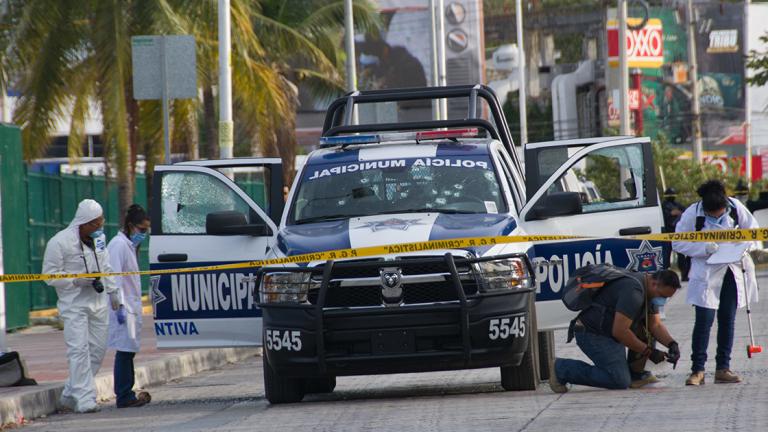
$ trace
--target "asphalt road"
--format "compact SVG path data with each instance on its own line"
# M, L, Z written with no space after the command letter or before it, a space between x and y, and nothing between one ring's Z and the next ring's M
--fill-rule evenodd
M431 431L629 431L676 432L767 431L768 424L768 353L758 354L750 360L745 353L748 336L744 308L738 314L732 369L746 380L740 384L713 384L715 342L713 333L710 345L710 359L706 385L700 388L683 386L690 367L690 335L693 323L693 312L680 292L667 306L665 322L680 344L684 357L674 371L667 363L652 368L664 381L653 388L613 391L576 387L562 395L552 393L544 382L535 392L504 392L498 384L498 370L488 369L466 371L339 378L336 392L328 395L310 395L300 404L270 406L263 397L261 359L257 358L148 390L152 393L153 402L144 408L116 410L111 402L98 414L59 414L34 421L19 429L25 432L54 431L165 431L358 431L362 430ZM752 306L757 339L768 347L768 300ZM556 339L558 356L583 358L574 343L566 345L564 332L557 332ZM768 286L765 274L760 285Z

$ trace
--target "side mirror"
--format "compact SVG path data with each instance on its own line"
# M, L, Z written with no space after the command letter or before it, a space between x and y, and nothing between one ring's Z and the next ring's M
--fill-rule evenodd
M582 213L582 200L579 192L555 192L543 196L539 201L531 210L526 217L526 221L545 219L552 217L580 214Z
M211 235L240 235L263 236L272 235L271 231L265 223L249 224L247 222L246 216L242 213L235 211L219 211L206 214L206 234Z

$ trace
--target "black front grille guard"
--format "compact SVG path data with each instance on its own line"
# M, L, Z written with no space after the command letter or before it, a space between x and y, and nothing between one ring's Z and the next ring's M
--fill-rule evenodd
M376 265L395 267L399 265L427 263L436 263L437 258L414 259L370 262L341 261L327 260L323 267L262 267L257 272L257 278L254 290L254 297L259 299L259 307L262 307L260 289L264 273L284 273L288 272L303 273L322 273L322 278L316 305L289 303L269 303L269 307L291 307L314 308L316 312L315 330L319 367L322 373L326 373L325 344L323 331L324 327L324 311L327 294L334 267L370 267ZM461 322L461 336L464 359L468 364L471 360L471 350L469 328L469 311L467 305L467 297L463 289L456 265L455 258L451 253L445 253L443 258L448 268L455 289L458 296ZM477 258L462 259L462 263L471 264L513 258L521 258L526 265L532 283L530 288L515 291L514 294L535 291L535 282L533 268L526 255L521 253L508 254Z

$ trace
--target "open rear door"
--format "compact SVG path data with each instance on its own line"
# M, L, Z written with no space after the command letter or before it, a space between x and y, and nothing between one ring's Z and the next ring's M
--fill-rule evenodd
M282 171L279 159L234 159L219 161L199 161L156 167L153 186L152 229L150 244L150 266L152 270L226 264L264 258L272 246L283 204L282 189ZM261 344L261 312L256 306L258 299L253 298L256 267L208 272L176 273L151 277L151 289L158 348L243 346Z
M609 263L636 271L654 271L663 267L662 244L657 242L615 239L620 236L660 232L663 225L660 205L657 191L651 144L648 138L613 137L534 144L526 148L527 189L530 198L519 215L525 231L532 234L560 234L607 237L603 239L537 244L532 248L531 257L535 267L540 331L566 326L573 315L561 302L561 289L575 269L591 263Z

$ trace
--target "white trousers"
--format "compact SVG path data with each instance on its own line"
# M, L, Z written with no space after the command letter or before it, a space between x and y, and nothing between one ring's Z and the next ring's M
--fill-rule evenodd
M69 375L61 396L75 398L79 407L90 405L96 402L96 395L94 379L100 368L106 349L106 342L108 330L108 312L107 307L101 307L94 310L89 307L72 307L65 311L60 311L64 324L64 333L69 369Z

